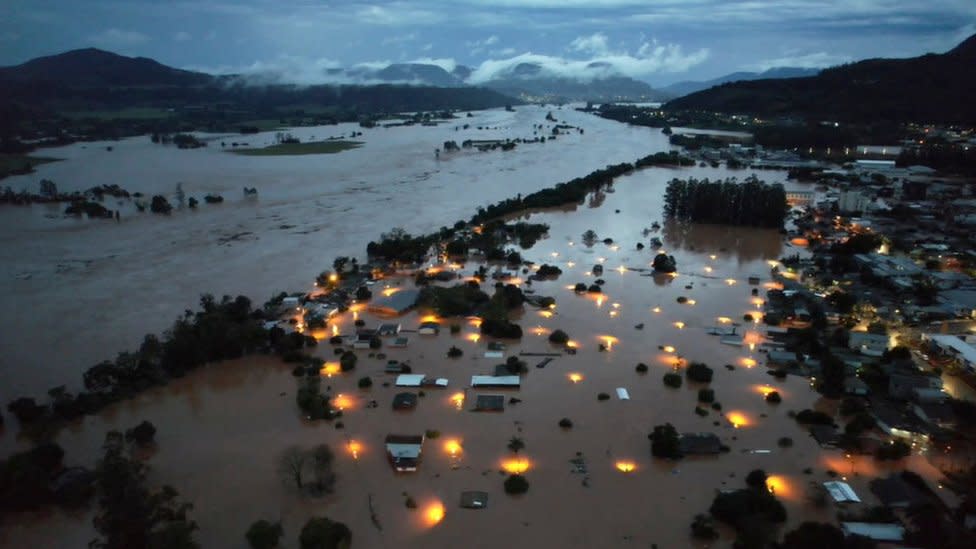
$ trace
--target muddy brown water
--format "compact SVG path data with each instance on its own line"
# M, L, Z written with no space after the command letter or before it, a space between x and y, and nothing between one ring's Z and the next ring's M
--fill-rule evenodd
M741 316L756 309L746 278L756 273L769 282L769 261L793 252L775 231L667 225L645 237L642 231L659 219L663 187L672 176L725 177L721 169L647 170L619 179L613 191L579 207L524 216L551 225L551 233L524 256L563 268L560 278L522 287L558 299L551 315L527 306L520 319L526 337L509 345L507 353L557 351L545 339L555 328L567 331L580 350L575 356L561 355L543 369L534 367L542 357L525 357L529 367L519 391L466 390L471 375L490 373L499 360L483 358L487 340L474 341L475 327L461 318L462 332L427 337L411 333L408 349L383 349L391 359L410 360L415 372L450 378L449 389L428 389L414 412L393 412L393 377L382 374L384 362L362 351L356 371L322 380L348 402L341 431L328 422L309 423L298 417L290 368L267 356L216 364L65 428L58 436L70 463L91 465L97 458L105 432L149 419L158 427L156 452L150 457L151 481L170 484L192 503L203 547L244 547L246 526L261 518L283 521L286 547L296 547L300 527L308 517L323 514L350 525L356 547L630 547L706 547L688 537L691 517L707 510L716 490L740 487L748 470L761 467L776 477L776 491L789 509L789 528L804 520L830 520L834 509L815 510L805 498L808 481L825 481L827 467L848 476L863 499L871 500L866 480L885 471L872 463L821 450L787 415L788 410L827 406L803 379L776 380L764 372L761 354L722 344L703 330L725 316L760 335ZM393 224L421 231L469 215L472 205L510 195L516 189L541 187L606 163L611 152L628 161L666 143L656 134L567 113L587 129L584 141L543 148L524 156L473 156L451 165L454 171L491 178L495 184L436 190L430 181L457 178L437 170L412 193L390 192L379 181L397 170L420 170L412 165L448 133L446 128L415 130L428 141L419 145L390 133L375 137L403 140L374 165L373 191L392 200L370 198L349 175L329 197L335 215L321 217L331 228L303 235L268 230L271 216L312 226L322 202L263 190L258 204L231 201L219 212L178 213L175 218L137 217L117 227L44 219L31 210L3 211L26 225L16 228L46 243L17 268L34 274L7 289L6 325L19 327L3 336L6 354L4 391L43 387L80 374L78 357L97 359L129 345L146 331L163 326L205 285L261 297L281 288L301 289L339 253L358 253L364 241ZM0 538L3 547L83 547L93 536L90 511L52 512L5 519ZM336 450L336 493L321 499L300 496L275 474L276 457L290 444L309 447L325 442ZM732 449L722 456L669 462L650 459L647 435L656 423L672 422L680 431L713 431ZM695 415L697 383L670 390L660 382L677 357L709 363L715 370L712 386L724 412ZM423 461L416 474L395 474L386 462L382 441L387 433L420 434L431 428L442 436L425 441ZM504 461L514 458L505 445L512 435L524 439L530 489L524 496L506 496L502 489ZM626 268L648 268L655 251L634 246L658 234L680 265L677 277L647 277ZM522 399L499 413L470 412L477 393L499 393ZM603 259L604 299L575 295L568 287L597 278L588 271ZM261 236L220 247L207 230L235 230L237 223ZM474 511L457 507L463 490L488 491L488 508ZM59 273L54 266L59 251L68 257L101 258L84 267ZM9 428L0 437L3 456L26 445ZM318 161L355 164L350 155L369 151L374 133L367 132L367 147ZM617 243L584 246L580 235L589 228ZM2 248L8 257L27 246L7 234ZM768 405L761 395L772 387L784 396L781 405ZM426 310L399 319L405 329L415 329ZM570 462L579 452L587 464L587 483ZM342 334L354 331L351 311L336 321ZM303 193L315 194L320 184L310 179L294 183ZM427 509L443 504L444 519L432 525ZM372 389L356 389L357 378L372 375ZM465 350L461 359L445 358L451 344ZM627 474L616 469L617 461L633 462L635 469ZM460 411L451 397L461 390L468 396ZM444 445L453 439L463 449L452 457ZM404 492L419 502L417 510L406 509ZM780 450L776 441L787 435L795 446ZM370 325L381 321L364 311L356 313ZM316 350L325 361L332 358L330 345ZM569 431L556 426L564 416L575 424ZM370 521L370 497L382 530ZM617 387L628 389L630 401L616 398ZM639 361L650 365L647 375L634 372ZM351 440L361 446L356 460L348 450ZM231 177L220 189L232 189L241 183ZM484 117L522 117L490 111ZM20 347L25 340L37 346L30 353ZM689 297L695 304L677 304L678 296ZM470 262L459 271L469 274L477 265ZM213 163L227 160L204 150Z

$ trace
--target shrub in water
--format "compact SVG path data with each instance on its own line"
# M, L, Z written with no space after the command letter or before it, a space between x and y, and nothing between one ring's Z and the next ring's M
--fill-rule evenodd
M680 375L675 373L668 373L663 376L663 383L667 386L674 388L680 388L682 384L682 379Z
M522 494L528 491L529 487L529 483L524 476L517 474L511 474L504 482L504 489L506 493L514 495L518 494Z

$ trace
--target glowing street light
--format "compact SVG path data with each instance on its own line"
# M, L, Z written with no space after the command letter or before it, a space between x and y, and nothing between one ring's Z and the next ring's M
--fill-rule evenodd
M615 463L615 467L620 471L624 473L629 473L633 472L636 468L636 464L632 461L626 460L622 460Z

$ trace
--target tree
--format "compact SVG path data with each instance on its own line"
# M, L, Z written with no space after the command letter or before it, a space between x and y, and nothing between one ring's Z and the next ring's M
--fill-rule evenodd
M346 351L341 355L340 360L340 368L343 372L351 370L355 368L358 358L356 354L351 351Z
M697 362L692 362L686 370L686 376L689 380L697 382L706 383L712 382L713 370L703 363Z
M763 469L754 469L746 476L745 483L751 488L759 490L766 490L767 475Z
M507 448L513 452L513 453L518 454L525 446L524 442L521 438L517 437L512 437L507 444Z
M845 538L843 532L833 524L810 522L803 522L800 526L784 535L783 546L792 549L812 549L841 548L845 547Z
M713 540L718 538L718 533L713 526L711 518L703 514L697 514L691 524L692 536L697 539L708 540Z
M251 548L254 549L273 549L277 547L280 539L283 535L283 529L280 523L272 523L263 519L255 522L250 526L245 535Z
M846 366L841 359L832 354L826 353L821 359L822 370L823 374L819 388L821 393L827 396L838 395L843 392L844 380L846 376Z
M125 439L133 441L140 446L147 446L153 442L156 429L154 425L148 421L144 421L132 428L127 430L125 434Z
M681 454L679 438L677 431L669 422L665 424L655 426L652 433L648 437L651 441L651 451L653 456L661 458L674 459L681 458Z
M334 487L336 476L333 470L334 455L331 449L325 444L320 444L313 449L312 454L312 464L316 482L316 489L322 492L331 493Z
M345 524L331 520L325 517L313 517L306 522L302 529L300 536L300 549L347 549L351 546L352 533Z
M152 197L150 207L150 211L154 213L159 213L166 214L170 213L173 209L171 205L165 197L161 195L156 195Z
M51 198L55 197L58 193L57 187L55 183L48 179L42 179L40 182L40 195Z
M894 461L907 457L911 454L911 446L905 442L900 440L896 440L888 444L883 444L879 446L875 453L875 458L881 461L889 460Z
M652 263L652 266L655 272L660 273L672 273L677 271L676 260L674 256L670 256L664 253L658 253L655 257Z
M165 486L158 490L149 490L145 485L146 467L140 462L129 459L126 455L123 434L114 431L107 434L104 448L105 454L96 467L96 482L99 492L99 508L93 521L100 537L88 546L103 549L127 549L133 547L145 547L151 549L198 549L199 545L192 538L197 525L186 517L193 505L177 502L178 493L172 488Z
M569 341L569 337L567 333L563 330L557 329L551 333L548 339L552 343L559 345L564 345Z
M529 487L529 484L527 480L523 475L517 474L511 474L504 482L504 489L506 493L514 495L518 494L522 494L528 491Z
M293 482L300 492L303 488L303 474L307 457L305 452L296 446L289 446L279 455L277 469L284 482Z

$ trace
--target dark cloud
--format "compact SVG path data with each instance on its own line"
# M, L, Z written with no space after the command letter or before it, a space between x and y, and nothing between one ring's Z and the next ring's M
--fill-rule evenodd
M0 64L18 63L35 56L92 45L131 54L150 56L172 65L240 68L286 66L286 73L317 74L325 61L312 61L310 69L294 70L295 60L323 60L348 66L380 60L404 60L431 57L468 65L483 73L506 68L514 60L532 58L553 72L572 72L594 61L659 85L679 79L712 77L737 70L783 62L814 65L871 57L916 55L929 51L944 51L976 30L976 0L782 0L775 2L735 0L317 0L283 3L273 0L87 0L81 10L77 0L6 0L0 11Z

